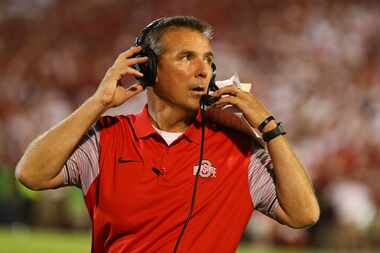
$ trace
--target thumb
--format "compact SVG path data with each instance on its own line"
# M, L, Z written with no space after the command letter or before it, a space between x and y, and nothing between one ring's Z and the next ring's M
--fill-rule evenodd
M116 88L114 100L114 105L112 106L118 106L125 102L130 98L136 95L144 90L144 88L141 84L137 83L135 83L127 89L121 86L117 86Z

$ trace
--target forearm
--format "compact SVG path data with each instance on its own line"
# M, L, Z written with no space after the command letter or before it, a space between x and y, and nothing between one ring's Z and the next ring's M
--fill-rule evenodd
M103 106L93 98L90 98L71 114L57 125L53 127L38 137L30 144L17 165L16 170L16 177L25 185L30 188L35 189L49 188L48 181L57 176L61 170L65 162L69 157L82 137L93 123L97 120L104 110Z
M294 227L301 227L305 225L310 225L316 222L319 217L319 207L313 188L312 183L304 167L298 160L287 140L286 136L279 136L271 140L267 145L268 151L271 157L274 167L275 180L278 198L280 205ZM273 121L270 127L269 125L268 128L272 128L276 126Z

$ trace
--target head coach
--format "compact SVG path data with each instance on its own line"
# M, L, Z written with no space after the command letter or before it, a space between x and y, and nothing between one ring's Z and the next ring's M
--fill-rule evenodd
M64 120L35 139L29 146L16 167L16 177L26 186L34 190L42 190L74 185L82 189L92 224L92 252L189 252L193 253L212 252L233 252L237 249L240 238L253 211L257 210L285 225L295 228L303 228L315 224L319 217L319 206L310 180L303 166L298 160L287 140L283 125L277 121L270 111L251 93L241 90L236 85L229 85L208 94L210 86L214 85L216 69L213 50L210 43L213 35L212 27L204 22L189 16L163 17L154 21L143 29L136 39L136 44L118 56L113 65L109 68L94 94ZM259 130L265 142L264 148L254 138L210 121L204 107L205 103L217 109L230 104L240 109L250 126ZM141 113L135 115L101 116L106 110L120 105L146 88L148 101ZM139 81L127 88L120 84L120 79L128 74Z

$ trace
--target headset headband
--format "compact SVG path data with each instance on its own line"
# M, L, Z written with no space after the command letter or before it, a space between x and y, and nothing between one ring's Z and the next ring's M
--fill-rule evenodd
M144 28L138 37L136 38L135 43L136 46L140 46L144 44L146 36L147 36L149 32L150 32L156 28L158 28L164 21L165 17L161 17L161 18L155 20L150 23L145 27Z

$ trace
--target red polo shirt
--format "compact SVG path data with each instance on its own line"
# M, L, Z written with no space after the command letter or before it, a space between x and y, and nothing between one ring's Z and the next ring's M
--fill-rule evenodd
M154 129L146 106L144 111L137 115L110 117L103 117L98 123L99 144L97 144L98 166L80 168L74 154L70 162L76 160L76 167L68 162L65 166L65 176L68 184L79 184L84 191L86 204L90 214L92 223L92 252L172 252L174 246L190 207L196 169L199 161L201 136L201 127L198 119L176 140L169 146ZM220 252L236 252L241 236L254 208L252 189L261 185L253 186L250 177L269 163L268 156L258 154L253 161L254 153L260 148L245 135L207 123L205 130L205 141L202 171L199 181L195 206L192 218L183 237L178 252ZM265 193L271 196L262 195L266 202L259 205L265 205L266 211L270 212L276 200L273 180ZM250 171L255 165L257 169Z

